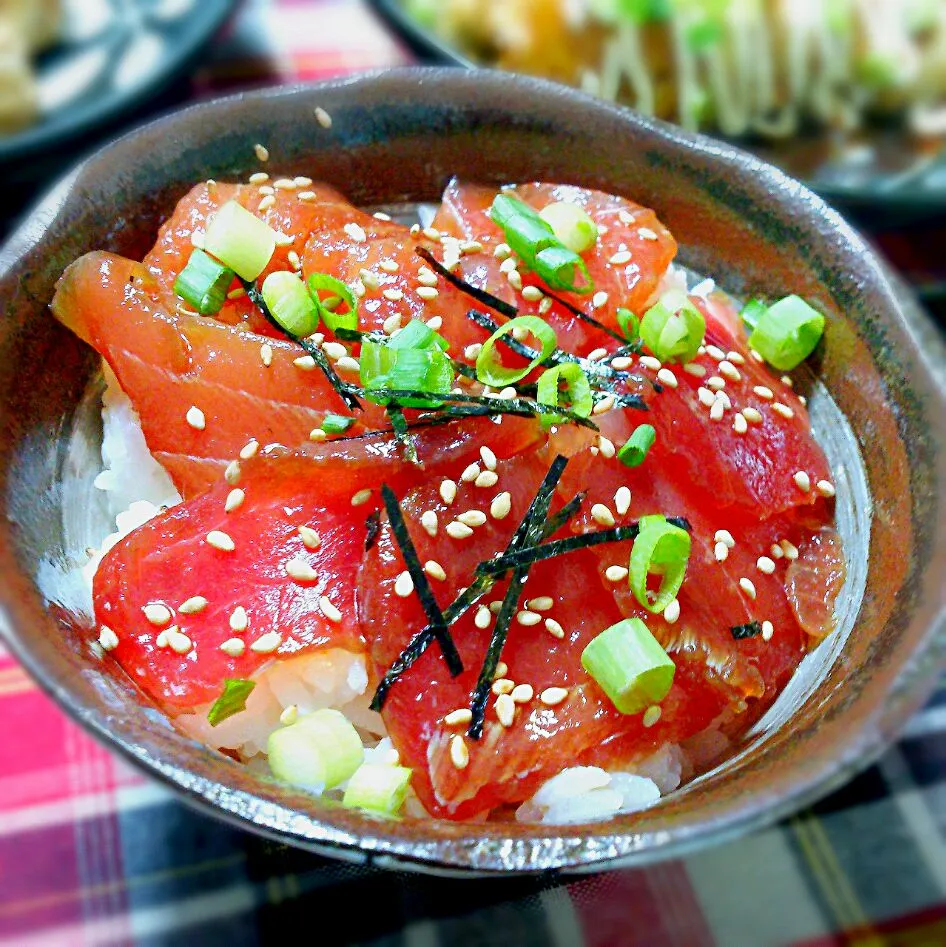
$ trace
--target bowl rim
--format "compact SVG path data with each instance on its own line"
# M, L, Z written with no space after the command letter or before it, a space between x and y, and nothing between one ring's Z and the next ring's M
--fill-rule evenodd
M929 693L946 661L942 640L946 619L942 605L918 648L902 661L886 697L839 755L826 760L779 798L767 796L676 836L643 844L646 834L620 830L595 836L595 846L585 846L581 859L570 858L572 843L582 839L573 826L545 826L545 837L513 839L499 852L483 843L505 838L501 831L485 832L474 843L451 847L448 859L395 835L384 836L381 823L370 822L377 835L366 841L336 828L328 818L297 812L259 791L232 790L219 780L189 771L169 759L158 758L112 734L92 706L84 706L68 690L49 679L30 645L28 630L0 609L0 637L48 694L99 741L180 794L184 800L211 815L276 840L349 861L441 874L539 873L562 870L575 873L647 863L682 855L711 842L720 842L767 825L832 791L876 759ZM891 312L912 337L923 337L922 361L946 415L946 347L938 332L858 233L819 197L781 171L742 150L546 81L487 70L473 72L437 67L408 67L313 83L304 83L239 93L177 109L126 134L83 161L53 185L0 251L0 278L32 252L59 217L65 196L86 172L140 138L168 133L184 118L248 100L258 102L301 97L314 99L322 93L379 85L402 95L415 83L433 80L461 87L474 82L508 90L514 84L522 94L549 99L566 97L602 112L680 152L695 153L731 167L738 176L758 175L774 189L788 189L805 204L807 218L823 220L850 249L862 255L892 303Z

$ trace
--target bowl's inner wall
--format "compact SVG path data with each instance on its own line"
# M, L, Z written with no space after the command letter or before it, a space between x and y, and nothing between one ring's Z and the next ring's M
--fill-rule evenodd
M679 145L684 136L631 120L626 113L526 80L429 71L393 75L309 91L231 100L184 114L128 138L84 168L48 208L56 217L32 220L0 261L5 315L0 340L4 523L0 537L0 621L29 665L70 709L100 733L111 731L122 750L192 792L271 831L333 845L353 842L420 860L488 868L536 868L653 851L759 818L843 764L849 771L923 696L914 681L931 678L940 656L927 652L922 666L905 669L911 653L931 637L944 602L936 567L944 564L942 517L937 500L945 477L937 451L946 421L941 392L924 359L942 357L941 341L920 321L907 328L892 315L899 307L876 265L851 234L794 183L730 150ZM450 175L491 183L544 178L625 194L656 209L683 246L683 260L736 292L778 296L794 291L818 303L830 317L819 373L852 424L863 453L876 512L866 593L858 627L827 680L791 723L691 794L681 794L647 816L595 828L548 833L543 828L429 825L420 840L415 826L393 822L365 829L365 817L345 811L297 817L292 807L313 811L288 789L258 783L250 774L155 724L153 713L105 692L86 673L88 654L67 618L48 615L30 579L41 556L57 550L63 532L56 475L61 438L96 360L44 311L64 265L90 249L106 249L140 258L151 245L160 222L196 180L243 178L260 167L252 147L259 140L270 148L269 170L328 181L360 204L437 199ZM316 104L333 113L333 128L326 132L313 119ZM882 703L896 679L895 701Z

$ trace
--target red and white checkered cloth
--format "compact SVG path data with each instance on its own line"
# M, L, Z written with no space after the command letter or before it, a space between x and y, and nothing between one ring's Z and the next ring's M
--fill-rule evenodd
M449 881L354 868L272 844L191 812L165 790L143 779L80 731L37 689L10 656L0 650L0 945L199 944L203 947L250 947L293 934L305 943L531 947L771 947L778 945L946 945L946 694L916 719L905 739L874 768L823 804L778 827L688 858L637 870L614 871L577 881L547 880ZM217 40L194 79L195 96L264 83L316 78L409 62L409 56L359 0L250 0Z

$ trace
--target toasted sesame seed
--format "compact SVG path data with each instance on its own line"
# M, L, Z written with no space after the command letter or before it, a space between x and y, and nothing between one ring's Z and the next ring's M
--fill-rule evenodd
M176 653L182 655L189 653L193 647L192 641L187 635L183 633L174 625L164 631L168 646Z
M740 381L742 377L740 372L732 363L727 360L723 360L719 365L718 368L720 375L734 382Z
M518 267L518 262L515 258L509 257L511 258L504 259L499 268L500 272L507 275Z
M598 447L601 455L607 459L611 459L615 456L616 450L614 443L608 438L602 435L598 437Z
M221 551L234 551L235 547L234 541L227 533L217 530L211 530L206 537L206 542L213 547Z
M754 600L756 597L756 591L754 583L747 578L743 577L739 579L739 585L743 592L750 598Z
M725 380L718 376L711 376L706 382L707 387L716 392L723 390L725 388L726 384Z
M474 623L477 628L482 629L488 628L491 622L491 614L488 608L482 605L479 605L474 616Z
M773 637L774 631L774 627L771 621L766 620L762 622L762 636L763 640L768 641Z
M762 413L753 407L747 407L742 409L741 413L747 422L755 424L761 423L763 419Z
M561 687L550 687L543 690L539 696L539 701L546 706L553 707L562 703L568 697L568 689Z
M309 438L311 441L318 442L325 441L329 434L320 428L316 428L309 432Z
M660 719L662 713L660 705L652 705L647 708L642 717L642 724L645 728L649 728L655 725Z
M323 107L316 107L314 113L317 120L321 127L328 129L332 127L333 121L331 116Z
M726 355L727 360L734 364L734 365L741 366L745 364L745 359L743 355L736 351L729 351Z
M451 761L456 769L465 769L469 763L469 751L463 736L459 734L455 734L451 739L450 744L450 755Z
M505 243L498 243L494 249L493 253L494 257L502 259L508 258L512 251L509 245Z
M510 386L502 389L498 394L497 397L501 399L512 399L518 396L516 389Z
M260 195L265 196L274 196L276 192L274 188L268 184L263 186L259 187L259 191Z
M382 296L389 301L400 301L403 297L403 292L397 288L387 288L382 291Z
M784 552L785 558L791 561L797 560L799 556L799 551L796 546L786 539L782 539L780 544Z
M245 499L245 492L239 488L233 488L228 494L224 505L225 512L230 513L236 511L243 503Z
M624 356L620 356L612 359L610 364L615 370L624 371L630 368L634 361L630 357Z
M586 357L587 361L594 362L600 361L605 358L609 354L607 349L603 347L599 347L592 350Z
M336 361L336 367L339 371L346 372L360 372L360 364L357 359L351 356L345 356Z
M498 474L491 470L486 470L479 474L474 483L475 486L481 488L490 488L496 485L499 479Z
M472 535L473 531L471 528L461 522L455 521L451 521L445 528L446 533L452 538L459 540L465 539Z
M667 368L661 368L657 373L657 381L671 389L676 389L678 386L678 380L672 371Z
M774 394L771 389L765 386L755 386L753 389L754 394L764 400L771 400L774 398Z
M469 527L474 528L484 525L487 520L486 514L480 510L473 509L463 512L456 517L457 521Z
M259 654L267 654L275 652L281 645L283 639L281 633L274 631L263 634L250 645L250 650Z
M510 285L517 291L522 289L522 278L520 273L516 270L511 270L506 277Z
M316 367L315 359L310 355L303 355L293 360L293 364L302 371L313 371Z
M663 617L668 624L674 624L679 620L680 614L680 602L675 598L667 605L663 612Z
M544 294L540 288L534 285L524 286L522 292L523 298L528 301L536 302L541 300L544 296Z
M552 307L553 303L550 297L545 297L540 301L538 309L539 314L544 315L548 313Z
M760 353L753 349L751 349L749 353L750 357L756 362L760 364L764 363L764 357Z
M249 176L248 180L251 185L261 185L266 183L269 179L269 175L264 172L257 172Z
M441 235L440 231L433 227L429 226L422 231L423 235L429 239L434 241L438 241L441 239Z
M308 582L317 580L320 574L312 567L310 563L303 558L299 557L295 557L286 562L284 568L287 575L294 580L300 582Z
M538 624L542 621L542 616L536 612L525 609L519 611L516 616L517 622L521 625L528 627L534 626Z
M287 260L294 270L299 271L302 267L302 260L298 253L294 250L290 250L287 255Z
M616 401L614 394L608 394L594 405L592 412L595 415L600 415L606 413L614 408Z
M731 533L728 530L723 529L717 530L714 536L715 541L724 543L729 548L734 548L736 543Z
M481 472L480 468L477 463L472 463L466 467L461 476L461 481L466 482L474 482Z
M717 541L714 546L714 556L717 562L724 562L728 558L729 548L725 543Z
M793 480L798 489L805 493L810 491L811 484L809 475L804 471L797 471L793 476Z
M639 362L642 367L650 369L654 371L659 371L663 364L655 357L645 355L640 357Z
M269 150L264 145L257 143L254 147L254 151L258 159L262 162L268 162L270 155Z
M142 610L147 621L151 624L158 627L162 627L169 624L172 618L172 612L167 606L161 603L149 603L144 606Z
M628 511L631 503L632 497L630 489L625 486L621 486L614 495L615 509L619 516L624 516Z
M827 498L835 497L836 493L835 488L829 481L822 479L817 482L816 488L821 495Z
M294 243L295 237L291 235L280 232L276 232L275 237L275 246L284 248L290 246Z
M611 582L620 582L627 578L628 574L628 568L616 564L608 567L605 571L605 578Z
M511 512L511 494L508 492L502 492L493 499L490 505L490 515L497 520L502 520Z
M473 343L473 344L466 346L463 351L464 357L472 361L476 359L482 350L482 343Z
M314 550L320 547L321 543L321 538L318 532L314 529L305 525L300 525L297 530L303 544L307 549Z
M546 618L544 624L546 628L552 636L558 639L564 638L565 634L563 627L559 622L551 618Z
M715 394L707 388L702 386L698 388L697 394L699 402L704 406L711 408L715 402Z
M495 454L492 449L485 445L480 447L480 456L486 469L490 471L495 471L498 462Z
M770 575L770 574L774 573L776 567L774 561L770 558L766 556L761 556L757 561L756 565L758 570L764 574Z
M397 577L394 587L395 594L402 598L408 598L414 591L414 583L409 571L402 571Z
M721 390L715 393L715 401L722 403L724 410L730 410L732 407L732 403L725 391Z
M295 185L300 188L308 187L312 186L313 182L311 178L304 176L296 176L294 180Z
M546 611L552 608L554 604L554 599L549 596L540 596L527 601L527 607L532 610L537 611Z
M472 720L472 711L468 708L459 708L445 715L444 719L444 723L449 726L465 725Z
M208 600L202 596L194 596L185 600L177 609L179 613L188 615L191 614L196 614L204 610L207 606Z
M497 673L491 688L492 692L496 695L509 694L514 689L515 685L514 681L504 676L508 668L504 668L503 674L499 674L499 666L497 666Z
M510 694L500 694L496 699L494 707L495 713L501 725L507 728L512 726L515 718L516 706Z
M275 206L276 202L276 197L272 195L268 195L263 197L258 206L258 210L261 212L265 212Z
M442 328L443 324L443 320L441 316L433 316L427 320L426 325L434 331L438 331Z
M234 637L228 639L221 643L219 649L229 656L235 658L241 656L245 650L245 644L243 640Z
M367 236L363 228L355 222L351 222L344 225L343 230L355 243L363 243L367 242Z
M484 248L482 244L478 241L472 240L461 242L460 247L460 252L464 254L473 254L483 252Z
M446 479L441 482L439 489L439 493L444 503L448 505L452 504L456 497L457 493L457 485L453 480Z
M734 415L733 422L733 430L738 434L745 434L748 430L748 422L742 413Z
M531 684L523 683L515 686L510 695L512 701L516 704L522 704L527 703L533 699L534 695L534 689Z
M438 561L430 560L424 564L424 571L433 578L439 581L445 581L447 577L443 567Z
M794 411L786 405L780 402L774 402L772 405L772 410L785 419L790 419L794 417Z
M722 421L726 409L725 402L719 399L715 399L710 409L710 419L713 421Z
M721 363L726 357L725 351L714 345L706 345L705 350L706 354L716 361Z
M231 614L229 618L229 627L235 632L244 632L248 628L249 620L246 610L243 606L237 606Z
M371 499L372 491L370 488L366 488L355 493L351 498L351 505L355 507L365 504Z
M339 623L342 618L341 612L331 601L328 597L323 595L319 600L319 607L324 616L330 621L334 623Z
M780 381L789 388L792 389L794 385L793 379L788 375L786 374L781 376Z
M607 527L611 527L615 525L614 517L609 508L605 504L597 503L592 506L591 513L592 518L600 525Z
M185 416L187 424L196 430L204 430L206 426L206 419L203 411L195 406L191 406L187 411Z
M784 557L784 552L781 547L777 543L773 543L770 547L769 551L770 555L773 560L778 560Z
M294 180L285 178L281 178L274 181L272 186L277 190L283 190L292 191L297 190L297 186Z

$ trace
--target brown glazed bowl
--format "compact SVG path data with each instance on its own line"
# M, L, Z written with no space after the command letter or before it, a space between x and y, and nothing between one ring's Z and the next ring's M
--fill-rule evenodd
M281 841L348 860L453 873L576 870L645 863L759 827L833 789L876 756L932 689L943 663L946 558L944 342L901 287L839 216L797 182L744 153L544 82L487 72L420 69L240 96L187 109L133 133L80 166L55 188L0 254L0 506L0 628L16 655L59 704L92 734L208 812ZM73 475L78 407L98 360L47 314L55 282L65 266L86 250L105 249L141 258L176 201L199 179L236 179L258 169L254 143L270 146L270 170L328 181L362 205L437 199L450 175L491 183L545 178L624 194L655 208L679 239L683 260L737 294L802 294L823 308L829 321L812 391L813 416L839 482L839 518L851 569L839 631L800 670L789 692L723 764L671 795L650 811L591 826L558 827L378 819L305 796L259 776L183 737L89 646L95 635L60 605L45 602L36 585L43 564L66 556L64 483ZM329 110L335 123L326 131L313 118L316 105Z

